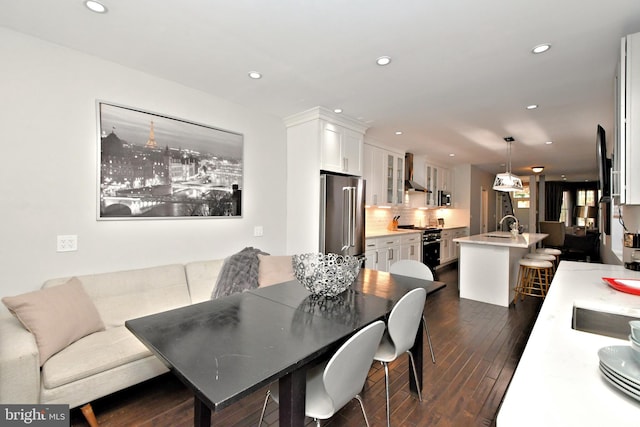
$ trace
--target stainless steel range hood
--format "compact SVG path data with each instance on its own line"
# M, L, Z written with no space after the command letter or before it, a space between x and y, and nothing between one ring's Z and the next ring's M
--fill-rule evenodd
M413 180L413 170L414 172L413 163L413 153L405 153L405 182L404 187L405 191L414 191L428 193L432 193L432 191L428 190L424 187Z

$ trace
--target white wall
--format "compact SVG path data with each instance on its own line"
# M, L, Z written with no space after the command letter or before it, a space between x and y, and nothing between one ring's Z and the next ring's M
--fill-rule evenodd
M0 28L0 101L0 143L3 151L0 172L0 296L12 295L36 289L48 278L225 257L247 246L254 246L274 254L285 254L286 228L286 134L282 120L153 76L11 31ZM96 99L121 104L238 132L244 134L244 159L243 218L100 221L96 220L97 174L98 153ZM56 253L56 236L61 234L78 234L78 252ZM253 229L257 224L264 227L264 237L253 237Z
M488 209L488 231L494 231L496 219L496 193L492 188L495 175L485 172L474 166L470 166L469 194L470 200L469 206L470 212L470 235L480 234L480 227L481 211L480 213L481 201L481 189L486 188L489 194Z
M320 131L318 120L305 122L287 128L287 158L292 159L287 166L289 175L293 178L287 181L287 191L292 202L287 207L287 252L293 254L319 251L320 197L320 148L318 138Z
M454 190L452 194L452 202L455 212L455 216L451 219L454 224L470 227L471 221L471 198L470 194L471 186L471 165L456 165L452 170L452 175L454 183Z

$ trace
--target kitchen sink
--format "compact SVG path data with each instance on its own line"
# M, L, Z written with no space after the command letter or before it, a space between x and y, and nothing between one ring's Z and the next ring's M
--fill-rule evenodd
M487 234L486 237L497 238L511 239L513 237L509 234L510 235L500 234Z
M572 329L627 340L630 333L629 321L634 320L638 320L638 317L622 314L607 312L574 305L573 309L572 324Z

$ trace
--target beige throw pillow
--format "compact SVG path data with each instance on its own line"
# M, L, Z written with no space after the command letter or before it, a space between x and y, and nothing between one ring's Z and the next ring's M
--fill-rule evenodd
M95 306L82 286L80 280L75 277L63 284L11 297L5 297L1 300L7 307L19 320L27 330L34 334L38 348L41 366L51 356L75 341L91 333L105 329L103 322Z
M295 279L292 264L292 256L270 256L258 254L259 262L259 272L258 283L260 287L268 286L279 283L290 281Z

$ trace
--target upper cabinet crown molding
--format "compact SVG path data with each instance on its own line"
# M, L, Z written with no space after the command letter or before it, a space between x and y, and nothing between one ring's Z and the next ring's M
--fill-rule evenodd
M359 120L355 119L343 114L337 114L325 107L319 106L284 118L285 127L289 127L315 120L324 120L347 128L364 135L369 126L365 123Z

